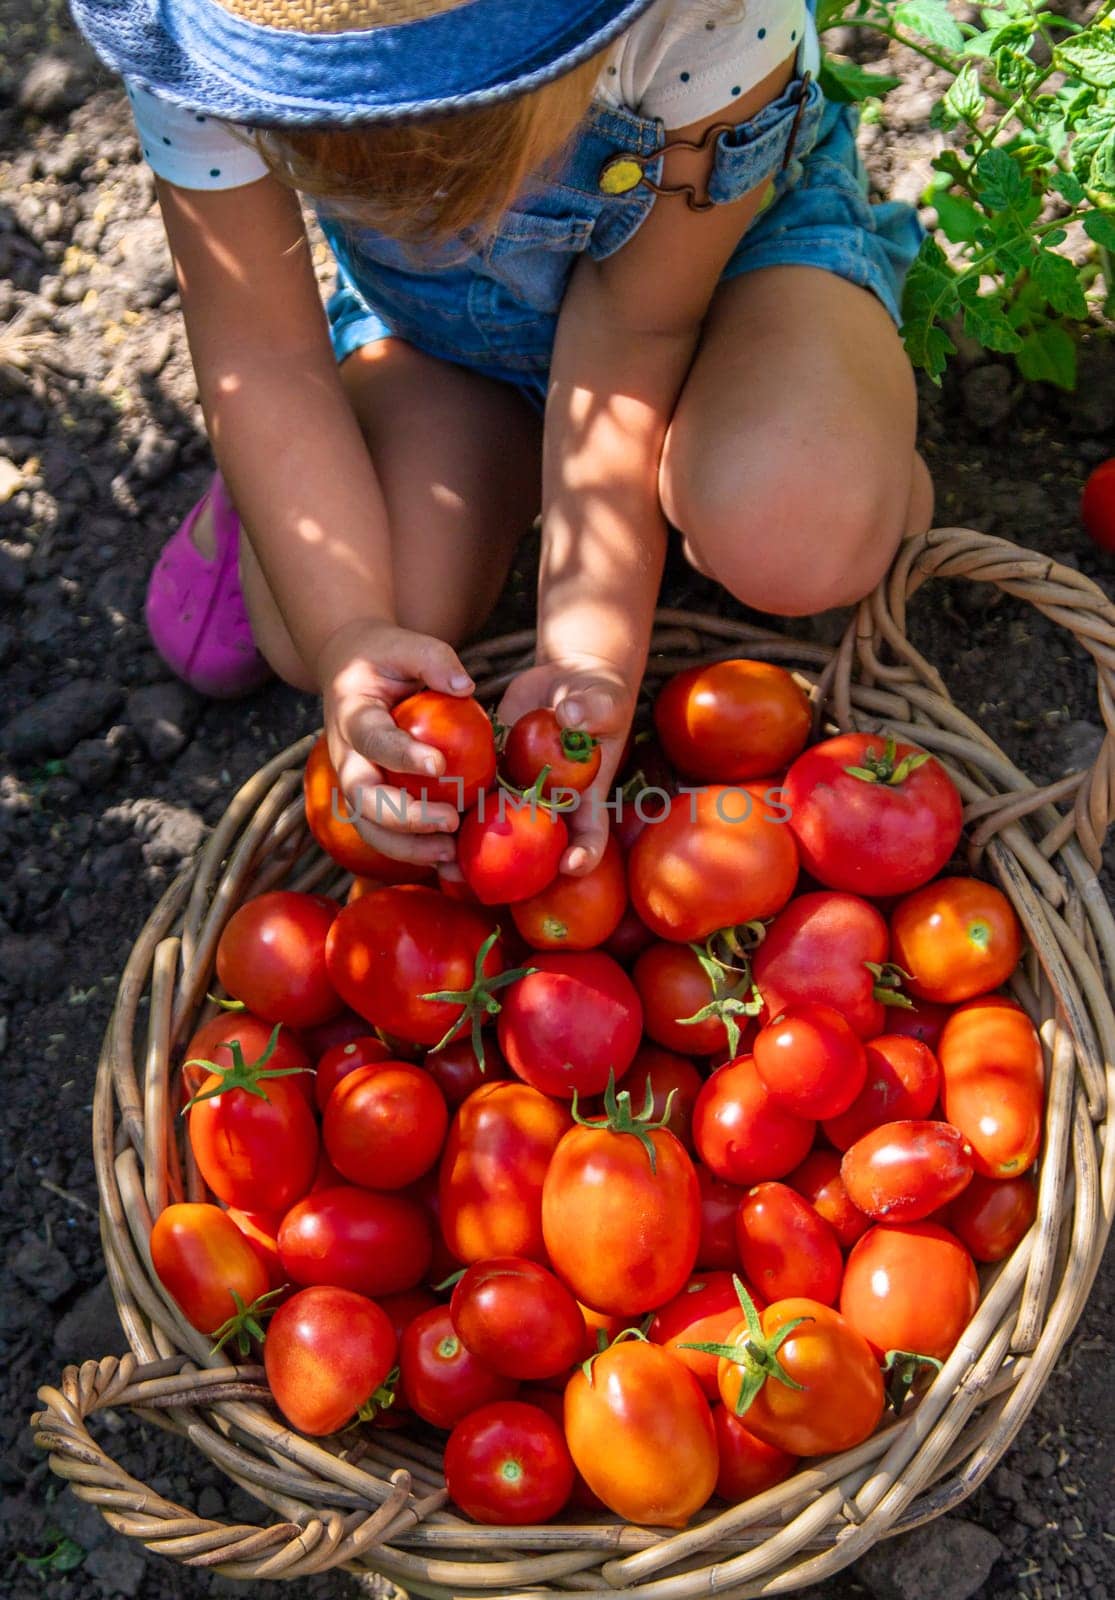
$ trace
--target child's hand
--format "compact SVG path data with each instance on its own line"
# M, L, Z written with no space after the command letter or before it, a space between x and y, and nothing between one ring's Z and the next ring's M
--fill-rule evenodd
M611 814L603 805L612 798L612 788L636 705L636 691L610 661L581 655L576 659L538 664L518 676L507 689L498 709L499 720L509 726L531 709L552 707L561 726L590 732L600 740L601 764L594 784L582 795L579 807L567 816L572 841L561 862L561 871L581 876L597 865L607 843Z
M444 773L445 759L439 751L417 742L395 725L390 708L423 686L463 698L472 693L473 683L453 649L441 641L377 619L349 623L330 638L316 661L330 755L348 804L359 812L358 831L372 846L395 859L431 864L449 862L455 858L455 841L443 836L455 832L460 818L452 805L414 800L385 780L385 774L406 772L438 777Z

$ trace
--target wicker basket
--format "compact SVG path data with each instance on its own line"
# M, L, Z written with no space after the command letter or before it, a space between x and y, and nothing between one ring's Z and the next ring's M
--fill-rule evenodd
M884 726L939 753L963 792L971 866L992 876L1012 900L1031 942L1014 990L1039 1027L1048 1059L1048 1106L1037 1222L1013 1255L988 1274L977 1315L921 1402L852 1452L809 1464L781 1486L669 1536L608 1517L514 1530L470 1524L447 1507L438 1449L391 1432L314 1443L288 1429L269 1405L262 1371L210 1357L207 1340L185 1324L152 1273L148 1243L152 1220L172 1199L206 1197L175 1128L179 1054L204 1008L217 940L227 917L247 897L278 885L339 887L340 875L307 836L299 787L309 739L273 759L236 796L199 859L167 892L139 938L123 975L98 1070L92 1123L105 1261L132 1355L67 1368L58 1388L42 1388L34 1432L55 1470L117 1530L176 1560L244 1579L297 1578L341 1565L356 1573L379 1572L424 1596L625 1594L653 1600L788 1593L840 1570L879 1540L955 1507L985 1478L1019 1430L1080 1314L1101 1257L1115 1200L1115 1022L1101 967L1115 973L1115 925L1095 874L1115 798L1115 608L1089 580L1034 553L967 529L940 529L905 543L886 582L864 602L837 651L736 623L674 612L660 613L650 667L652 681L704 657L745 654L787 663L811 689L819 723L872 730ZM949 698L941 678L904 637L907 597L934 574L996 584L1065 626L1095 660L1106 737L1095 767L1040 791ZM181 1434L280 1518L270 1526L232 1525L200 1517L129 1477L86 1430L90 1415L120 1407ZM489 699L529 657L531 634L482 643L465 657Z

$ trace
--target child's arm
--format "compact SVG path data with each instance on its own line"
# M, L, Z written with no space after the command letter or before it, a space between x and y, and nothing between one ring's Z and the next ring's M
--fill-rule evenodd
M371 789L380 779L379 767L422 772L433 753L398 732L387 708L420 681L453 693L467 693L472 686L453 650L439 641L399 629L395 623L390 542L383 497L360 429L342 388L329 340L297 198L269 176L249 185L222 191L182 190L160 181L159 194L182 294L187 331L210 438L261 567L306 670L323 693L330 748L346 793ZM448 840L384 838L369 824L368 837L397 856L434 860L453 850ZM427 808L424 829L441 819L456 823L451 808Z
M611 786L645 663L665 551L666 525L659 498L659 463L665 434L696 348L701 327L723 266L760 207L766 183L739 200L698 214L680 197L660 197L632 241L601 263L584 257L575 270L559 320L546 413L537 665L512 684L500 715L509 721L533 704L554 704L560 720L607 736L595 793L605 799ZM726 110L665 137L697 141L712 123L747 121L786 87L793 65L789 62ZM562 866L582 872L598 860L607 836L607 812L583 805L575 822L576 838ZM663 182L670 185L693 181L701 191L710 155L676 150L667 154Z

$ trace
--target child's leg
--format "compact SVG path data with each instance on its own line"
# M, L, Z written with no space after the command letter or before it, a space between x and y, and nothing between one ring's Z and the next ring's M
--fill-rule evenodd
M776 614L806 615L856 601L881 579L903 534L930 526L933 485L915 448L916 396L912 371L891 318L872 293L821 269L785 265L745 274L721 285L710 309L697 357L677 406L664 451L660 481L665 515L684 534L693 563L750 606Z
M341 376L368 443L385 498L391 531L398 620L402 626L455 643L476 631L499 596L518 540L539 512L541 418L515 389L431 357L393 338L359 349L342 364ZM279 675L296 686L315 692L319 687L298 655L248 542L242 540L241 575L253 633L260 650Z

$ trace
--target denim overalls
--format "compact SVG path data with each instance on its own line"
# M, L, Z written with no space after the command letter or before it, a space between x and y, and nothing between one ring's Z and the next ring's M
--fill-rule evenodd
M507 212L483 246L466 255L460 246L438 250L400 244L377 233L323 218L323 228L338 261L338 286L327 307L334 348L339 361L366 343L394 335L437 357L516 385L536 406L544 403L558 312L578 254L604 259L622 247L645 219L658 197L641 179L660 180L665 133L662 122L594 101L557 174L535 186ZM723 269L722 280L767 266L804 264L821 267L873 291L897 321L901 279L921 244L916 212L903 203L867 204L867 178L856 150L854 108L826 102L814 80L799 75L758 116L717 137L707 196L716 203L731 202L771 179L773 193ZM661 202L682 209L686 201L675 196Z

